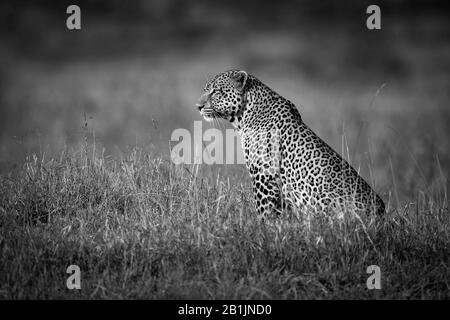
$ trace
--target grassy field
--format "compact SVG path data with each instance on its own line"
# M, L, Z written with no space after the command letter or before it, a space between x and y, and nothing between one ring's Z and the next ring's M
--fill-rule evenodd
M220 167L198 166L174 166L170 161L141 149L132 149L120 160L107 159L86 146L77 152L67 150L54 160L36 156L29 157L23 168L14 174L2 176L0 182L0 298L27 298L187 299L383 299L387 298L410 299L450 298L449 268L450 222L445 181L431 194L426 194L401 207L391 208L383 220L358 219L349 212L340 220L322 216L311 218L290 214L278 219L259 220L253 208L249 185L241 167L230 169L225 174ZM81 269L81 290L67 290L66 285L66 267L76 263ZM381 269L382 290L368 290L366 267L377 264Z

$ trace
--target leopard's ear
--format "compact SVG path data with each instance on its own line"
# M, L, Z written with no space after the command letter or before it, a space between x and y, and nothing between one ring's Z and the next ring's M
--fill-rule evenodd
M238 71L233 77L235 81L236 88L242 91L246 84L248 77L248 75L246 71L240 70L242 71Z

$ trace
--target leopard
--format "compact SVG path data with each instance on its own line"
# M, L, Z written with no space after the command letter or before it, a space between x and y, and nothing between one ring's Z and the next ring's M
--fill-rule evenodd
M231 69L218 74L206 83L203 92L195 105L203 119L207 121L224 120L229 122L239 134L246 166L249 173L257 212L263 216L280 214L288 208L304 213L311 212L341 212L348 209L356 213L373 214L379 216L385 214L385 205L382 199L351 165L337 152L324 141L304 122L296 106L266 85L254 76L241 69Z

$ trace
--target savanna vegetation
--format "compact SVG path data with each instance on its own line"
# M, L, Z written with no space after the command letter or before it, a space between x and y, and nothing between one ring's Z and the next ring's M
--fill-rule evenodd
M365 27L365 2L297 1L263 3L232 1L211 5L209 1L136 1L127 7L120 1L79 1L83 16L81 32L72 32L65 29L65 7L60 4L14 1L0 4L2 46L0 50L0 238L0 299L88 298L111 299L389 299L450 299L450 216L448 211L449 129L449 70L448 17L439 11L438 1L424 11L392 1L382 5L382 31L368 31ZM258 219L254 209L248 176L243 165L174 165L170 160L170 133L177 128L191 129L200 116L193 106L206 79L229 68L243 68L295 103L305 122L358 169L384 199L388 210L383 220L344 212L343 218L287 213L277 218ZM74 264L81 268L81 290L66 289L67 267ZM367 290L367 269L372 264L381 269L381 290Z

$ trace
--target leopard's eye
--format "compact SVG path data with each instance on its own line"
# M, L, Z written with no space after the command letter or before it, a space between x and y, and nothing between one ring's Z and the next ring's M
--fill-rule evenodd
M222 92L222 90L218 89L213 89L211 93L211 96L216 97L220 96Z

